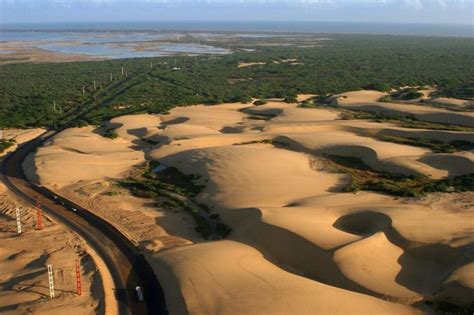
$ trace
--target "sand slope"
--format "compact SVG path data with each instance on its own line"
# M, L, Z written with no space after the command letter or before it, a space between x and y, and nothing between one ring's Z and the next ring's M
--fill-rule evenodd
M39 178L39 182L44 185L49 185L55 187L60 187L72 182L97 179L105 177L118 177L132 166L140 163L144 161L144 156L142 152L137 151L130 147L130 143L121 139L112 140L101 136L92 132L93 127L86 127L68 129L48 142L35 156L33 162L33 156L30 156L25 163L25 170L32 179ZM63 172L66 168L67 172Z
M253 314L389 314L410 314L415 312L406 307L383 301L361 294L353 293L308 280L303 277L297 276L279 269L262 257L260 253L250 247L231 241L223 241L212 244L205 244L182 248L154 256L161 263L159 274L172 273L177 279L181 292L186 298L186 306L191 314L247 314L251 309ZM344 300L350 300L350 303L340 303ZM171 303L170 308L174 310L176 306Z

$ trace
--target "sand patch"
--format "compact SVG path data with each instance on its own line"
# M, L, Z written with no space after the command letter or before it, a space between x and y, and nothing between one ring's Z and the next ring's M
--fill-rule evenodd
M265 65L268 63L264 62L241 62L238 64L238 68L245 68L255 66L261 65Z
M75 234L69 231L64 227L45 217L45 228L40 231L35 230L35 209L16 200L0 182L0 237L2 244L0 251L0 313L5 314L22 314L26 313L45 314L62 314L70 312L76 314L104 314L104 297L101 279L94 261L86 250L84 242ZM55 290L55 299L49 300L47 264L52 264L54 272ZM80 260L82 271L82 296L76 295L75 260ZM20 237L16 235L15 207L19 207L22 215L22 228L23 232Z

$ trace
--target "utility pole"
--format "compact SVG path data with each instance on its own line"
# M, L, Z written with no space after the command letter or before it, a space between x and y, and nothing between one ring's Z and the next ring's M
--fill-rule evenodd
M122 76L124 76L124 68L122 65L121 70Z
M94 91L96 90L96 82L94 79L93 83Z
M50 295L50 299L54 298L55 296L54 287L54 283L53 272L52 265L50 264L47 265L48 273L49 291Z
M16 214L17 230L17 234L20 235L22 233L21 218L20 208L18 207L16 207Z
M151 61L150 64L150 69L153 69L153 61Z
M110 81L113 82L113 75L114 74L110 73Z
M41 230L43 229L42 216L42 212L41 205L38 203L36 203L37 213L37 230Z
M76 291L79 296L80 296L82 292L81 275L81 271L79 259L75 261L76 265Z
M85 92L85 85L83 85L82 89L82 93L84 96Z
M53 109L56 113L56 101L53 101Z

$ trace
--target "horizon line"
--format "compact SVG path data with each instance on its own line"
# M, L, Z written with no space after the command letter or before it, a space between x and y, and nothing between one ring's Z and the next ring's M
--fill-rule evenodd
M399 25L438 25L461 26L470 26L474 29L474 23L452 23L444 22L440 23L432 22L412 22L382 21L356 21L352 20L348 21L334 20L270 20L272 19L264 20L216 20L212 19L208 20L194 19L189 19L187 20L145 20L141 21L137 20L125 20L103 21L78 21L80 20L72 21L53 21L49 22L45 21L29 22L9 22L5 23L0 20L0 25L10 25L55 24L95 24L142 23L338 23L361 24L376 24Z

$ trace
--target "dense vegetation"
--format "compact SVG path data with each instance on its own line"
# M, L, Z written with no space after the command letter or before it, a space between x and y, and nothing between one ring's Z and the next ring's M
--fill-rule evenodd
M470 100L474 100L474 82L468 82L470 83L462 84L448 83L444 86L437 92L434 94L438 96L443 96L463 99Z
M398 124L401 127L407 128L422 129L440 130L455 131L461 131L474 132L474 128L464 126L431 122L421 121L412 115L401 115L382 113L376 113L360 111L353 111L345 109L342 112L341 118L346 120L353 119L364 119L371 120L375 122L389 122ZM306 106L299 106L302 107L314 107L311 105Z
M433 180L424 176L413 176L377 171L369 167L360 159L354 157L332 156L326 156L334 168L339 171L349 175L351 179L350 183L344 190L347 192L356 192L362 190L374 191L402 197L419 197L431 192L455 192L474 191L474 174L469 174L441 180Z
M119 135L118 134L115 129L111 128L110 128L106 130L105 131L103 135L105 137L110 139L114 139L118 138Z
M0 139L0 153L2 153L7 149L15 144L15 140L13 139Z
M419 92L416 88L404 88L391 93L387 96L382 98L381 101L386 101L407 100L411 100L419 98L423 96L423 93Z
M232 230L222 222L218 214L212 214L210 208L204 204L200 204L193 199L202 191L203 187L194 183L199 178L196 176L183 174L177 169L173 167L165 167L156 162L151 161L147 166L143 172L132 177L119 181L118 185L129 190L135 196L142 198L151 198L155 200L158 206L172 209L178 207L188 212L194 219L196 223L195 231L202 235L204 239L215 238L225 238Z
M119 115L142 112L165 112L174 106L198 103L216 104L225 101L249 101L251 97L261 98L282 97L291 103L297 93L328 94L369 87L384 90L393 87L407 86L438 85L443 93L458 97L472 97L472 85L474 81L474 43L473 39L415 37L345 35L331 35L330 40L318 41L313 37L313 45L308 45L308 38L297 40L279 39L280 45L265 46L257 39L224 43L236 53L225 56L213 56L152 58L52 64L19 64L0 67L0 127L24 127L35 126L58 127L65 125L99 124L104 120ZM238 68L239 62L265 62L268 64ZM282 62L293 58L297 63ZM243 51L242 48L252 48L256 51ZM125 70L126 75L122 75L122 66ZM280 43L287 40L290 45Z

